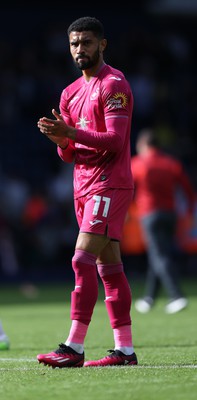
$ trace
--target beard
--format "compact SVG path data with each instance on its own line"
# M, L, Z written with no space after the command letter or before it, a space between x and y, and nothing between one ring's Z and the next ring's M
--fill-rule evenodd
M89 69L93 67L98 63L100 55L99 48L97 48L97 49L91 58L87 56L83 59L78 62L77 60L74 61L75 65L81 70L84 70ZM81 57L79 56L78 56L79 59ZM80 56L82 57L84 56L82 55Z

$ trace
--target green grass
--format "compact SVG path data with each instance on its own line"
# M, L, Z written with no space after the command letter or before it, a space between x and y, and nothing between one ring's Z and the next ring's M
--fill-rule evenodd
M38 288L38 296L34 299L28 299L16 288L0 288L0 315L5 331L9 335L11 344L10 350L0 352L0 400L34 400L38 399L57 400L63 399L84 400L102 399L113 400L119 399L130 400L196 400L197 386L197 312L196 281L184 283L186 293L189 299L189 307L185 310L174 315L166 315L163 310L167 299L162 295L154 308L149 314L145 315L138 314L133 307L132 313L134 346L139 360L139 365L134 367L83 368L75 369L53 369L37 364L36 355L40 352L47 352L56 348L58 344L66 339L70 326L70 288L56 285L56 287L43 286ZM103 302L104 296L101 288L100 295L88 333L85 344L86 359L97 358L104 356L108 348L113 348L113 337ZM134 301L142 292L142 287L139 282L132 282Z

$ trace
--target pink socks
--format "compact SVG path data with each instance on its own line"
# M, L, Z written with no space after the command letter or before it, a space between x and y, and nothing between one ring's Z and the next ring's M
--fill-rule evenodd
M81 250L76 250L72 260L72 264L75 275L75 288L71 295L71 317L72 323L68 338L65 343L79 353L83 353L83 346L89 325L98 296L98 284L96 264L96 256L85 251ZM97 266L99 274L103 283L105 291L105 302L110 321L111 326L113 330L115 345L115 349L119 350L126 354L133 354L130 311L131 303L131 291L121 263L113 265L105 265L101 264Z
M106 299L105 298L105 302L109 317L111 325L113 329L123 325L131 325L130 311L131 303L131 291L127 280L124 272L122 264L111 265L105 265L101 264L97 266L99 274L102 280L104 286Z
M120 262L120 264L111 265L105 265L101 264L97 266L99 274L102 280L104 286L105 292L105 302L110 321L111 326L113 330L115 345L115 349L121 350L124 354L132 354L134 351L132 344L131 320L130 316L131 300L132 302L131 291L127 279L123 270L123 266Z
M75 290L71 294L71 320L78 320L84 324L89 325L92 316L93 310L97 300L98 294L98 284L96 264L96 256L82 250L76 250L74 256L72 260L72 266L75 273Z

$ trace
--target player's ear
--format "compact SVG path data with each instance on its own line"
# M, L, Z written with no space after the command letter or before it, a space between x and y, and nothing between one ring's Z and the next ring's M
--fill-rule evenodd
M105 49L107 45L107 40L106 39L102 39L100 42L100 53L102 53Z

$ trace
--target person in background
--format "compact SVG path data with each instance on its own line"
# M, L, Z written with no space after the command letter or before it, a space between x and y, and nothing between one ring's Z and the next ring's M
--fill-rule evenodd
M68 29L68 34L71 54L76 65L83 73L80 77L63 90L60 100L60 114L53 108L52 113L55 118L51 119L44 117L39 119L38 124L40 131L56 144L59 156L65 162L74 162L74 199L76 216L79 227L79 233L72 262L72 267L75 274L75 286L71 296L71 326L69 334L65 342L60 344L58 350L45 354L40 354L36 357L40 363L54 367L66 368L73 367L98 367L122 365L132 366L138 363L132 341L131 321L130 312L132 298L129 284L124 271L120 250L120 242L124 221L128 207L133 195L133 182L130 167L130 140L133 103L133 96L130 86L123 73L104 62L103 53L107 44L102 23L94 17L82 17L73 22ZM110 354L98 360L84 361L84 343L98 295L98 282L97 271L103 283L105 292L105 303L114 337L114 349L110 350Z
M8 350L10 347L10 342L8 337L4 331L1 320L0 322L0 351L3 350Z
M193 186L180 161L174 157L169 155L160 149L155 132L151 129L146 128L140 131L136 141L136 154L131 159L131 168L133 175L135 190L134 200L137 206L140 223L146 246L148 261L148 265L145 285L144 296L135 302L135 307L138 312L145 313L149 312L155 303L160 287L163 287L168 297L169 301L165 307L165 312L169 314L175 313L180 311L188 305L188 301L183 294L179 285L178 270L175 260L176 248L176 238L175 240L177 218L176 207L176 196L177 190L181 190L186 197L189 211L192 215L194 209L195 197L195 192Z

